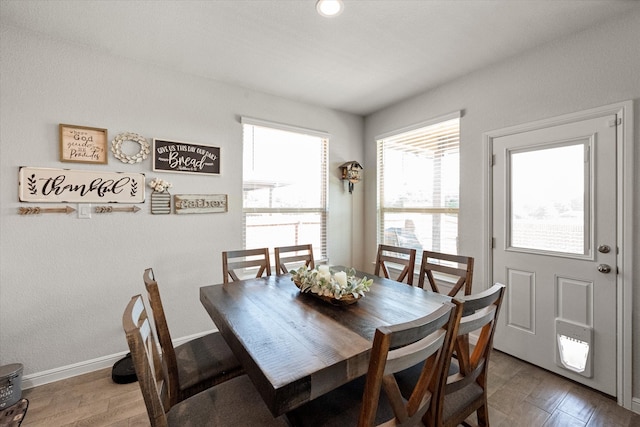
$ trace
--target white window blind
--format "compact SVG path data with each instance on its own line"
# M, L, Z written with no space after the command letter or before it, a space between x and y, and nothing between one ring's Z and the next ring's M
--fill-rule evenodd
M245 248L269 247L272 252L274 247L309 243L313 245L315 259L320 260L327 259L327 172L328 134L275 124L271 128L268 122L243 119L243 207Z
M378 242L396 246L408 247L417 249L419 258L422 250L427 250L457 254L459 195L459 115L455 117L410 130L384 136L377 139L378 159Z

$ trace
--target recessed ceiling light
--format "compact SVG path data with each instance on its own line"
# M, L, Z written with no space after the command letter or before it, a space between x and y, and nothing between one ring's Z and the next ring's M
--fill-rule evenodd
M319 14L325 17L334 17L338 15L342 12L343 8L343 4L342 0L318 0L316 4L316 8Z

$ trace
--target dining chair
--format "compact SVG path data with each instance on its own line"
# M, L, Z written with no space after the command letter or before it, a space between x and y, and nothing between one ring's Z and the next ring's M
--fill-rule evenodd
M459 298L462 304L462 316L453 341L453 348L457 357L449 357L445 359L440 382L441 387L436 396L435 417L429 420L424 420L426 424L441 427L454 427L460 424L468 425L464 420L476 411L479 426L489 427L489 417L487 401L487 382L489 361L497 319L505 291L505 286L497 283L489 289L480 293ZM401 390L410 389L417 380L419 372L415 366L395 375ZM469 334L477 335L477 342L472 347L469 342Z
M304 245L299 245L279 247L274 248L275 263L276 275L288 274L291 264L298 265L302 263L310 269L316 268L313 255L313 249L311 244L302 244Z
M461 319L454 345L457 359L449 358L446 362L458 364L459 372L447 377L443 392L439 396L436 414L436 426L451 427L459 425L472 413L476 412L479 426L484 427L489 426L489 411L487 401L487 382L489 361L497 320L506 287L498 283L489 289L478 294L463 297L463 318ZM471 333L479 335L475 344L471 349L468 337Z
M133 363L145 404L151 427L254 426L287 426L286 421L283 416L274 419L261 397L247 376L242 375L205 390L175 404L171 404L166 386L169 381L166 365L160 354L141 295L136 295L131 298L124 312L122 321Z
M406 283L413 286L414 271L415 267L416 249L407 248L395 246L379 244L376 259L376 264L374 274L380 277L390 278L389 266L394 264L399 265L403 265L404 267L398 276L394 280L402 283L406 278ZM379 273L382 272L382 277Z
M455 296L462 288L464 291L464 295L470 295L472 290L472 280L473 274L474 258L468 256L448 254L428 251L424 251L421 263L419 279L419 287L424 289L426 276L432 291L442 294L433 273L435 272L441 275L445 278L455 282L451 290L449 291L448 296Z
M171 406L203 390L235 377L244 373L242 366L224 340L219 332L215 332L193 339L174 347L169 330L158 286L152 268L147 268L144 273L143 278L147 292L157 336L161 346L163 359L167 367L169 397Z
M447 302L430 315L402 324L378 327L375 332L367 374L309 402L286 414L291 426L316 427L330 427L357 426L362 427L400 425L420 425L423 418L431 419L435 417L436 396L445 360L452 350L453 340L461 314L461 305L457 300L451 303ZM421 367L419 377L412 390L401 394L393 374L414 365L419 362Z
M247 268L257 268L256 278L261 277L265 272L267 277L271 275L271 268L268 248L258 248L260 249L237 250L222 252L223 276L223 283L238 281L242 280L238 275L236 270Z

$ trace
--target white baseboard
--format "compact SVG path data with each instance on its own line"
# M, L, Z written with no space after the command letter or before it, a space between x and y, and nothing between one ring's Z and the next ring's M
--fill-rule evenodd
M110 367L118 360L125 356L128 352L123 352L74 364L32 374L23 376L22 381L22 389L26 389L54 382L102 369Z
M21 386L22 389L27 389L46 384L107 368L111 368L115 363L126 355L129 351L126 351L102 357L73 364L49 370L23 376ZM174 340L174 346L177 346L192 339L205 335L214 331L209 331L192 335Z
M636 413L639 414L640 414L640 397L636 397L632 398L632 405L631 410Z

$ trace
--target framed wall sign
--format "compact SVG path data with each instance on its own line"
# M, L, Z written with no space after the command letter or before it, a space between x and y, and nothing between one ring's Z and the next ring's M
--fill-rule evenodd
M102 164L107 164L107 129L80 126L64 124L59 124L60 152L60 161L65 162L72 162Z
M174 204L176 214L203 213L210 213L227 212L227 194L181 194L174 196Z
M211 146L199 145L182 142L158 139L153 139L153 171L177 172L220 175L220 148Z
M21 167L19 171L19 200L23 202L88 203L145 203L145 175L141 173L129 173L96 171L84 171L65 169L26 167Z

